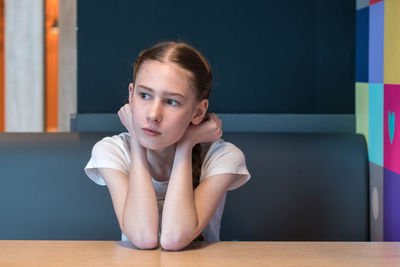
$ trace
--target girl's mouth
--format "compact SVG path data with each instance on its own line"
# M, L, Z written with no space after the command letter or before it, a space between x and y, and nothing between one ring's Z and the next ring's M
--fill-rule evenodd
M151 136L156 136L161 135L161 133L157 131L149 129L150 128L142 128L142 130L146 135Z

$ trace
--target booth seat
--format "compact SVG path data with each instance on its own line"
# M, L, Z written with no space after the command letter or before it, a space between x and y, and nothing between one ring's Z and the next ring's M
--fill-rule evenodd
M290 133L224 132L222 138L234 144L244 152L248 168L252 176L248 183L237 189L228 192L221 227L221 240L258 241L369 241L369 186L368 157L365 139L362 135L349 133ZM72 132L68 133L0 133L0 164L1 168L0 201L0 239L35 240L121 240L121 234L107 187L95 184L84 174L84 167L89 159L93 145L103 137L118 134L118 132Z

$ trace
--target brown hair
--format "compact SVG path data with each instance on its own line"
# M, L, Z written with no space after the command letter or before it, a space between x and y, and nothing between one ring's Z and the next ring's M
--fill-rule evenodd
M169 62L174 63L183 69L188 71L192 74L189 78L192 86L195 91L197 99L199 101L209 97L211 91L212 75L209 63L207 61L194 47L182 42L170 42L162 42L155 45L148 49L141 52L138 57L135 63L134 68L133 82L135 83L135 79L138 71L142 63L146 61L153 60L163 63ZM192 172L193 190L198 186L201 173L201 168L203 160L202 155L202 148L200 144L196 144L192 151Z

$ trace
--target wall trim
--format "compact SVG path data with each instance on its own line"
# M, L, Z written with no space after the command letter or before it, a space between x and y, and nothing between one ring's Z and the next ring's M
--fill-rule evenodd
M307 133L311 132L320 133L355 133L355 114L238 114L216 113L223 120L223 131L232 132L230 131L239 132L302 132ZM71 117L71 131L85 132L104 131L126 131L120 122L117 114L76 114Z

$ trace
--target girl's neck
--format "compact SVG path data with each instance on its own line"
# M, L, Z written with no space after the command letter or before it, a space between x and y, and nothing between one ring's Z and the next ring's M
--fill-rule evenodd
M149 162L150 168L150 173L153 178L160 181L164 181L168 180L171 172L175 154L176 148L176 143L170 146L161 150L153 150L147 149L147 157Z

